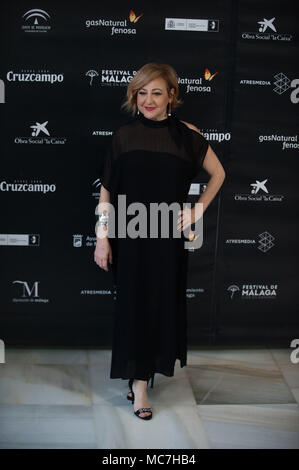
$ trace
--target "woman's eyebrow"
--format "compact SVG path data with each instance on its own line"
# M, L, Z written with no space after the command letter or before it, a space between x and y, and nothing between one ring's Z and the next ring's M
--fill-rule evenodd
M163 90L159 88L155 88L152 90L158 90L162 91ZM141 88L143 90L147 90L145 88Z

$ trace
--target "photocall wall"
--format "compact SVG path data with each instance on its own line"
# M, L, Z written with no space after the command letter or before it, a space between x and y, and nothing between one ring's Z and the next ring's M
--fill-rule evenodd
M120 109L128 84L140 67L153 61L171 64L178 74L182 106L176 111L179 118L196 125L209 141L226 171L225 183L203 216L203 246L189 251L189 268L186 294L188 310L188 341L190 347L205 344L281 344L288 346L293 338L299 338L298 292L298 103L299 99L298 18L295 1L167 1L152 3L141 1L131 4L117 0L103 3L89 0L80 5L69 1L33 3L29 1L3 1L1 20L0 105L1 119L1 217L0 221L1 289L0 337L6 345L111 347L116 291L111 270L107 273L94 262L96 209L99 199L105 155L115 129L132 117ZM202 169L191 185L187 202L195 203L205 190L210 176Z

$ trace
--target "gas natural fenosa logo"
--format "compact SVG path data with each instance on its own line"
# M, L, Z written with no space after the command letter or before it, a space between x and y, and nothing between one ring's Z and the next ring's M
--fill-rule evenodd
M85 23L86 28L95 27L103 27L110 28L110 34L111 36L123 34L126 35L136 35L137 33L136 28L129 27L127 26L135 25L140 19L143 15L143 13L136 15L134 11L130 10L128 18L129 22L125 19L121 20L107 19L86 20Z
M184 88L182 87L184 93L191 93L212 92L212 88L210 82L218 75L218 71L212 73L208 68L205 68L203 76L199 76L195 78L193 77L179 77L178 80L179 85L186 85Z

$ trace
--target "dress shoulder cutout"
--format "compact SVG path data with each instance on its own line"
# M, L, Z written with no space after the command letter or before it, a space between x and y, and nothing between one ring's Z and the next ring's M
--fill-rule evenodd
M192 130L196 131L197 132L202 135L203 135L199 130L197 127L192 124L185 122L187 121L179 120L183 123L189 128Z

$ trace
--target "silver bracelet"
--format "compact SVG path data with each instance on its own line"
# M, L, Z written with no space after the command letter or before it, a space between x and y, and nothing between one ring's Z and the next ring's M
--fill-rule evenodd
M99 213L99 222L101 226L107 226L108 224L109 215L103 212L101 213Z

